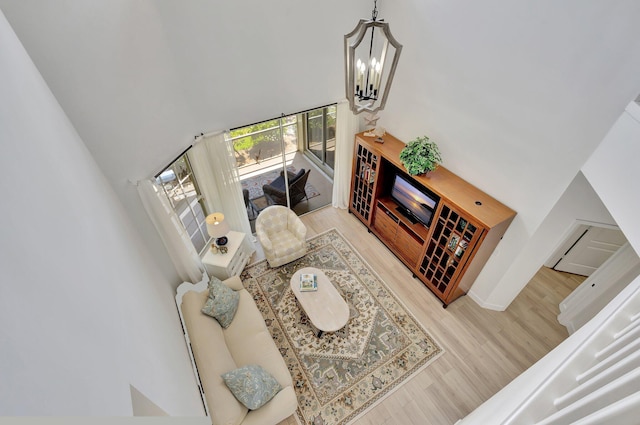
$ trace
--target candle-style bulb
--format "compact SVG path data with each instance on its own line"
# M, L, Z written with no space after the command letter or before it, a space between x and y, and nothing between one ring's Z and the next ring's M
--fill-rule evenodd
M375 67L375 79L374 83L376 92L379 87L381 78L381 64L382 63L378 62Z

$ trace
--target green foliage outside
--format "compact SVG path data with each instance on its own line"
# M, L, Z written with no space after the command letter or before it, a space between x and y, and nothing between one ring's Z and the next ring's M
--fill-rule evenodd
M280 141L279 118L267 121L230 131L231 137L235 139L237 136L247 135L249 136L239 138L233 142L234 148L237 151L248 150L261 142ZM283 118L283 126L297 122L296 121L296 114Z
M308 113L308 129L310 136L310 142L321 142L323 135L323 108L318 109ZM336 105L326 107L326 123L328 133L327 137L329 139L335 137L336 113Z
M230 133L232 139L237 163L239 167L254 164L281 154L280 118L269 120L233 130ZM298 120L306 119L309 131L307 136L310 144L315 141L321 141L323 134L323 107L306 113L290 115L282 118L283 135L286 153L297 151L298 126ZM335 137L336 105L327 107L327 129L329 138Z

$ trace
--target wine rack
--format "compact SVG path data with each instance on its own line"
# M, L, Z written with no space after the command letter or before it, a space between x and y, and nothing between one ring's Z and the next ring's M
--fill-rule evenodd
M357 145L356 157L354 162L355 166L353 180L351 203L352 211L356 212L365 221L369 220L373 204L374 186L378 162L378 156L373 153L362 145Z
M424 257L418 271L425 277L429 286L443 298L447 297L452 282L456 281L458 276L461 272L481 233L476 225L472 224L468 218L464 217L445 204L442 207Z
M399 205L392 195L393 177L406 170L399 158L405 143L387 133L381 139L368 136L364 132L356 135L355 140L349 209L361 222L387 246L392 253L410 269L413 275L417 278L442 301L444 307L467 293L516 215L514 211L445 168L441 165L435 170L425 175L407 176L409 183L420 190L424 189L436 195L440 200L431 223L427 226L420 222L414 223L397 212Z

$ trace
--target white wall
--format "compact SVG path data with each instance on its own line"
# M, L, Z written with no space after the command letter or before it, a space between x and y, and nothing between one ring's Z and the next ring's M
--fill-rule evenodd
M640 91L640 28L637 24L640 4L635 0L542 2L502 0L449 2L404 0L379 3L380 17L390 22L393 34L404 46L393 88L379 124L405 141L426 133L442 147L444 165L519 212L500 246L501 253L492 257L472 289L482 304L499 309L507 307L499 293L509 293L525 283L505 278L512 263L521 261L528 270L532 265L523 249L622 110ZM138 179L153 174L187 146L195 133L245 124L337 100L344 96L342 35L352 30L358 19L370 16L372 2L297 2L293 0L212 2L202 0L178 3L170 0L112 1L98 4L72 0L54 2L0 0L1 6L47 82L113 186L163 274L178 280L127 178Z
M584 1L544 2L493 0L486 2L443 2L412 0L384 9L396 38L405 44L393 89L380 123L404 141L425 133L438 143L443 153L444 165L517 211L517 216L499 246L499 251L492 256L471 290L483 305L500 310L506 308L512 297L527 281L528 270L540 266L539 257L550 254L529 244L551 209L624 108L640 91L640 30L636 18L640 13L640 3L630 0L607 2ZM527 271L513 276L513 263Z
M637 221L640 214L640 199L637 186L638 176L638 158L640 158L640 104L631 102L612 128L598 148L589 159L582 169L586 177L605 203L621 229L636 252L640 252L640 226Z
M53 92L119 196L163 274L169 276L175 288L180 281L132 186L126 181L149 177L158 172L190 144L195 134L238 126L333 102L344 97L343 56L343 35L354 28L359 18L370 16L372 3L362 0L347 2L332 0L321 2L301 2L292 0L215 2L199 0L176 2L172 0L118 0L87 2L81 0L27 1L0 0L0 6Z
M598 148L588 160L582 171L589 184L607 206L610 213L627 237L630 244L637 253L640 245L640 226L636 223L640 210L640 201L637 196L635 169L640 148L640 105L632 101L610 130ZM606 328L619 325L620 321L610 320L609 316L627 301L632 299L640 286L640 277L637 277L592 319L585 324L557 347L500 391L464 418L461 424L472 424L493 422L502 423L517 409L522 409L522 405L540 390L546 379L559 373L560 367L567 359L575 358L578 347L603 325L605 334L615 333L618 329ZM630 309L622 313L621 317L631 317L632 313ZM597 347L587 345L588 350L595 353ZM585 365L574 364L573 371ZM548 395L554 392L542 391Z
M494 292L490 294L491 304L487 303L486 299L478 295L474 286L468 295L481 305L498 310L503 310L504 306L508 306L553 252L566 240L576 220L580 220L611 225L617 224L592 187L580 171L572 181L569 186L533 235L526 242L520 253L506 271L503 280L514 283L504 287L495 287ZM493 256L498 257L503 255L504 246L499 246Z
M81 139L26 53L4 16L0 13L0 167L4 176L1 180L0 241L0 416L24 415L33 416L61 415L66 416L100 415L127 416L132 414L129 384L135 386L164 410L173 415L197 415L203 413L169 285L166 278L155 267L118 199Z

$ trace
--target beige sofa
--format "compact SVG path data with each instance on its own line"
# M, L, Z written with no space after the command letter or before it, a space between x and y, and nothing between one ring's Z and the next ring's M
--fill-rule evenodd
M196 375L200 383L206 410L214 425L255 425L276 424L294 413L297 407L297 400L292 384L292 378L284 361L278 350L252 297L243 287L241 280L237 277L231 277L222 283L240 293L238 308L231 324L224 330L217 321L201 312L208 295L207 280L194 285L187 282L180 285L177 292L176 300L185 332L185 337L191 353ZM238 401L224 383L221 375L242 366L251 364L260 365L276 379L283 389L262 407L251 411Z

